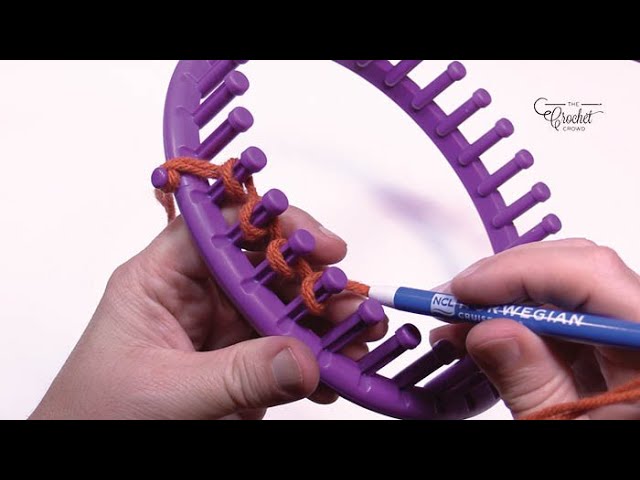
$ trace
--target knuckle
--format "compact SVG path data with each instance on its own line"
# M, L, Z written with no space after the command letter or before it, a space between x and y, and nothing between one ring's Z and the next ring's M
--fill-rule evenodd
M127 277L128 275L128 269L129 271L127 264L122 264L115 269L110 278L109 283L119 283L122 279Z
M224 376L225 382L225 388L234 406L238 409L246 409L260 406L264 400L264 389L260 388L260 383L254 367L252 368L247 356L235 351L229 365L228 370Z
M112 274L108 282L108 288L112 289L114 288L118 288L130 282L133 274L130 264L128 262L117 267Z
M598 270L611 271L617 271L623 269L625 265L623 261L617 252L611 248L607 247L596 247L592 249L591 254L590 254L592 261Z
M576 247L582 247L593 248L597 247L597 244L593 241L589 239L585 238L571 238L573 239L568 239L564 241L565 244L569 246Z
M140 283L138 280L140 276L132 261L129 261L117 267L112 274L107 284L107 291L118 294L123 294L134 291L139 287Z
M559 375L555 375L549 378L548 374L542 374L534 367L524 369L509 380L507 386L502 393L505 398L505 402L510 410L517 416L524 412L540 409L546 405L552 405L562 403L571 397L573 385L567 379Z

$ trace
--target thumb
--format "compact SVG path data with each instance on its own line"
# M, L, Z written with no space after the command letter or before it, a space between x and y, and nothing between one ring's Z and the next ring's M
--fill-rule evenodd
M217 419L239 412L266 408L306 398L317 389L319 381L319 371L315 357L308 347L295 339L284 337L271 337L244 342L221 350L204 353L187 353L182 362L182 366L174 372L178 386L174 394L180 396L171 402L178 410L171 415L183 418Z
M546 342L526 328L515 322L507 320L494 320L480 324L472 329L466 340L466 347L471 356L493 383L515 418L524 417L541 409L562 403L578 400L578 396L570 368L552 350Z

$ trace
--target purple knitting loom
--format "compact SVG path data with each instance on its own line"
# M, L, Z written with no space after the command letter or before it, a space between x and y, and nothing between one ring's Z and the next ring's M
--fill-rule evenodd
M448 342L437 343L430 352L391 379L381 376L378 372L408 350L417 347L421 341L419 331L412 325L405 325L379 347L357 362L337 353L369 325L382 321L384 314L381 305L372 300L364 301L357 312L321 338L298 323L308 313L300 297L286 305L268 287L275 275L266 262L254 268L237 244L239 228L227 224L219 208L224 196L224 184L184 175L176 196L180 210L211 273L238 309L260 334L267 336L284 335L295 337L306 343L317 356L323 382L351 401L379 413L402 419L460 419L478 415L495 404L499 398L493 387L469 358L462 359L422 387L416 385L441 368L457 360ZM403 60L395 65L386 60L338 60L340 64L366 80L386 95L416 122L444 155L466 188L481 217L495 253L526 243L540 241L561 229L560 219L551 214L528 233L520 236L513 223L521 215L551 196L548 187L541 182L512 205L506 205L498 189L521 171L533 166L533 157L525 149L491 176L479 158L501 140L512 135L514 129L510 121L502 118L489 132L473 143L468 142L458 128L475 113L492 102L486 90L477 90L469 100L448 116L434 101L442 92L467 75L464 66L456 62L425 88L421 88L407 76L420 64L420 60ZM253 125L253 116L242 107L233 109L227 119L202 143L199 131L237 97L242 95L250 88L247 78L236 70L246 60L179 61L168 91L164 124L166 158L189 157L210 161L237 137ZM287 210L288 201L282 192L272 190L263 197L253 216L256 225L262 227ZM322 302L345 289L348 277L338 268L328 268L315 286L316 297ZM266 157L259 148L251 147L242 154L234 173L242 183L266 166ZM314 250L314 240L308 232L298 231L292 235L282 252L290 263ZM164 187L167 173L159 169L154 172L153 183L156 188Z

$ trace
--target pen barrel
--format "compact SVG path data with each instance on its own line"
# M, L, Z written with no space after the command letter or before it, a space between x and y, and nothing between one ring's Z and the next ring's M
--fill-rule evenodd
M404 288L397 290L394 302L396 308L414 313L436 317L448 323L478 323L495 319L507 319L516 321L539 335L556 337L564 340L632 349L640 349L640 323L633 322L577 312L557 311L533 306L509 305L485 308L478 308L462 304L454 296Z

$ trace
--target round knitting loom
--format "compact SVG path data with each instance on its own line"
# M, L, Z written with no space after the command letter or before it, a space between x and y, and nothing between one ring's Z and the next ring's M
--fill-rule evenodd
M225 184L221 178L213 182L188 174L182 175L176 195L179 208L212 275L244 317L264 336L287 335L303 341L317 356L323 382L345 398L373 411L401 419L462 419L478 415L495 404L500 397L469 357L458 360L448 342L442 342L392 379L377 373L408 350L416 348L422 339L414 326L407 324L358 362L338 353L366 327L384 319L381 304L366 299L355 314L321 337L299 322L310 313L302 297L286 304L268 287L276 275L267 261L253 267L241 247L242 231L239 225L228 225L220 210L225 198ZM486 90L477 90L470 99L448 115L435 102L438 96L466 75L465 67L457 61L426 87L421 88L408 76L422 61L405 59L395 64L385 60L340 60L336 62L369 82L412 118L442 153L464 185L481 218L495 253L518 245L539 241L561 230L560 220L554 215L546 216L539 225L521 236L512 222L551 196L546 184L540 183L513 204L507 206L499 191L500 187L521 171L533 166L533 156L524 150L491 175L479 158L501 140L512 135L514 127L507 119L500 120L485 135L470 143L458 128L476 112L492 103ZM209 162L238 136L253 125L253 116L242 107L235 108L214 132L202 141L200 131L237 97L245 93L250 86L247 78L236 70L245 60L180 61L168 89L164 123L166 159L186 157ZM252 212L251 221L256 227L264 228L287 209L288 203L282 192L272 190L263 197ZM234 165L233 176L242 185L266 166L266 155L255 146L244 152ZM347 277L340 269L333 267L325 270L315 284L314 292L319 303L346 289ZM297 231L281 248L282 258L291 265L314 249L314 239L305 231ZM168 173L159 168L153 175L154 187L163 188ZM444 366L452 364L449 368L422 386L417 385Z

